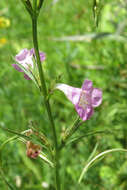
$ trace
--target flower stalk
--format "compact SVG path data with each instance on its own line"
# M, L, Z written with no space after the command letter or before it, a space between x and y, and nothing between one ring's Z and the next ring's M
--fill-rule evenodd
M32 20L33 38L34 47L37 60L37 64L39 72L40 79L41 83L41 88L42 96L44 97L44 101L47 111L50 123L52 127L54 142L55 147L57 150L57 140L55 127L52 115L50 106L49 101L47 98L48 95L46 86L44 74L40 59L39 51L38 47L37 32L37 19L35 16Z
M44 96L44 101L50 123L53 135L54 147L55 147L54 158L55 173L56 189L56 190L60 190L60 185L59 168L59 151L58 147L56 131L54 121L52 116L51 109L48 97L47 89L45 79L43 70L40 59L38 44L37 33L37 17L38 19L37 10L37 1L33 1L34 5L34 13L32 17L32 26L33 40L34 48L37 61L37 64L40 78L41 84L41 91L43 98Z
M62 141L65 145L65 143L68 139L70 137L76 132L79 126L80 119L78 116L77 118L72 126L68 128L67 129L65 132L65 133L62 139Z

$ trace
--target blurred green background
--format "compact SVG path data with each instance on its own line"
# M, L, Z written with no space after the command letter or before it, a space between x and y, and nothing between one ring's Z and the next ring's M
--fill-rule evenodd
M68 146L66 150L62 152L61 169L62 186L64 190L127 190L127 154L118 152L110 154L88 170L80 185L77 184L79 176L97 142L99 145L97 149L96 154L108 149L115 148L127 148L127 26L127 1L123 0L105 0L98 1L98 5L95 12L93 12L95 1L75 0L60 0L56 1L50 0L46 0L40 14L38 26L39 44L40 50L46 52L46 60L44 65L47 84L49 88L55 80L61 76L58 82L66 83L79 88L86 77L93 81L95 87L100 87L103 91L103 102L101 106L95 110L93 117L82 125L76 135L82 135L94 130L111 130L111 133L103 133L88 137L72 145ZM33 83L24 79L22 74L13 69L14 57L21 49L25 48L29 49L33 47L31 34L32 30L30 18L23 5L19 0L9 0L4 1L0 1L0 18L3 17L10 20L10 26L4 28L0 28L0 39L7 39L5 44L0 41L0 126L5 127L19 132L28 129L29 120L36 121L38 130L44 131L50 139L52 136L45 107L41 105L42 99L38 91ZM33 160L29 159L26 155L26 150L24 145L17 141L6 144L2 152L3 168L9 183L14 185L18 190L54 190L53 179L53 171L39 159ZM52 96L51 100L52 108L58 134L62 133L75 119L77 115L72 104L66 98L61 92L55 92ZM14 135L0 129L0 142L1 144L10 137ZM0 175L0 190L7 190L8 188ZM84 40L79 41L79 36L84 36ZM72 36L73 41L69 40L68 36Z

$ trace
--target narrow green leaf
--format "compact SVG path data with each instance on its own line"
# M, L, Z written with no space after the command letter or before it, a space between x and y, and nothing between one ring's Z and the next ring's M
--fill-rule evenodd
M8 144L9 142L13 141L21 137L24 137L24 136L19 136L19 135L16 135L10 138L5 141L0 145L0 152L6 144ZM30 131L30 129L29 130L25 130L25 131L21 132L21 134L20 135L22 135ZM16 134L18 134L16 133ZM26 137L26 136L25 136Z
M89 162L92 158L93 158L95 154L99 144L97 142L94 148L87 161L88 164Z
M25 138L26 140L30 140L31 138L21 133L19 133L4 127L0 127L0 129L4 130L10 133L17 135L17 136Z
M88 162L88 163L83 169L79 178L78 183L80 183L83 178L83 177L87 171L88 169L91 165L92 163L93 165L93 161L94 162L98 159L99 159L103 156L104 156L109 153L114 152L122 151L123 152L127 152L127 149L116 148L114 149L110 149L103 152L94 157L93 159Z
M52 167L54 167L54 165L46 156L42 151L39 155L39 156L41 159Z
M67 145L78 141L82 140L82 139L87 137L90 136L103 133L105 134L109 134L110 132L110 134L114 133L110 130L101 130L97 131L91 131L83 135L75 137L71 139L69 139L71 140L66 143Z

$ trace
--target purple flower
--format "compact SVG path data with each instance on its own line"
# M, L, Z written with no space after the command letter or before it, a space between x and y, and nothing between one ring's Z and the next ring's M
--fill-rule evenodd
M40 51L39 50L40 57L40 61L44 61L45 59L45 53L44 53ZM35 58L35 51L33 47L30 51L31 54L34 55Z
M24 78L28 80L31 80L31 78L26 74L24 70L28 71L26 72L31 71L31 73L34 68L35 65L36 67L36 61L35 52L33 48L31 50L25 49L21 50L15 57L15 59L18 64L12 64L13 67L20 72L23 72L24 74ZM45 54L42 52L40 52L40 60L43 61L45 60ZM20 66L21 64L21 68ZM23 68L25 69L22 69Z
M92 116L94 112L94 108L99 106L101 104L102 100L102 92L101 90L97 88L93 88L93 86L92 81L88 80L85 80L82 86L82 88L75 88L65 84L58 84L56 88L64 92L64 93L71 102L73 103L78 114L83 121L87 120Z

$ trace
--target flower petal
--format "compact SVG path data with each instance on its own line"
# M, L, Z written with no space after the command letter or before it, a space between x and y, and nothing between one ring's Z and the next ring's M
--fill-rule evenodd
M39 51L40 59L40 61L44 61L46 57L45 54L46 53L42 53L44 52ZM33 47L30 51L31 55L34 55L35 57L35 51Z
M26 49L24 49L19 52L20 53L15 56L15 60L20 63L21 61L25 60L28 54L29 54L29 50L25 48Z
M12 64L12 65L17 71L22 72L24 71L16 64Z
M24 74L24 78L27 80L31 80L31 78L26 74Z
M81 89L79 88L75 88L65 84L59 84L55 87L58 89L64 92L64 93L71 102L75 105L78 103L81 91Z
M22 63L21 61L21 65L27 70L28 70L34 67L34 65L33 60L31 55L30 57L30 53Z
M25 49L21 50L15 57L16 62L17 60L18 65L16 64L11 65L17 70L20 72L23 72L24 74L24 78L28 80L32 80L31 79L28 75L29 75L29 72L33 72L34 67L37 67L36 60L32 58L36 57L35 56L35 51L33 47L31 50ZM39 52L40 54L40 60L43 61L45 60L45 54L43 52ZM33 61L35 61L35 65L34 63ZM20 66L21 64L21 68Z
M75 107L76 110L78 114L83 121L87 120L93 115L94 111L92 107L93 106L86 105L86 108L85 109L81 107L77 104Z
M40 52L39 51L40 56L40 60L43 61L44 61L46 57L45 54L46 53Z
M34 67L33 58L32 60L33 56L31 53L31 50L26 49L22 49L24 50L21 50L19 54L15 56L15 60L20 64L27 70Z
M92 81L91 81L87 79L86 79L83 84L82 86L82 90L90 92L93 88L93 84Z
M98 107L102 102L102 91L101 90L97 88L93 88L92 95L92 99L91 97L92 101L92 106L94 107Z

